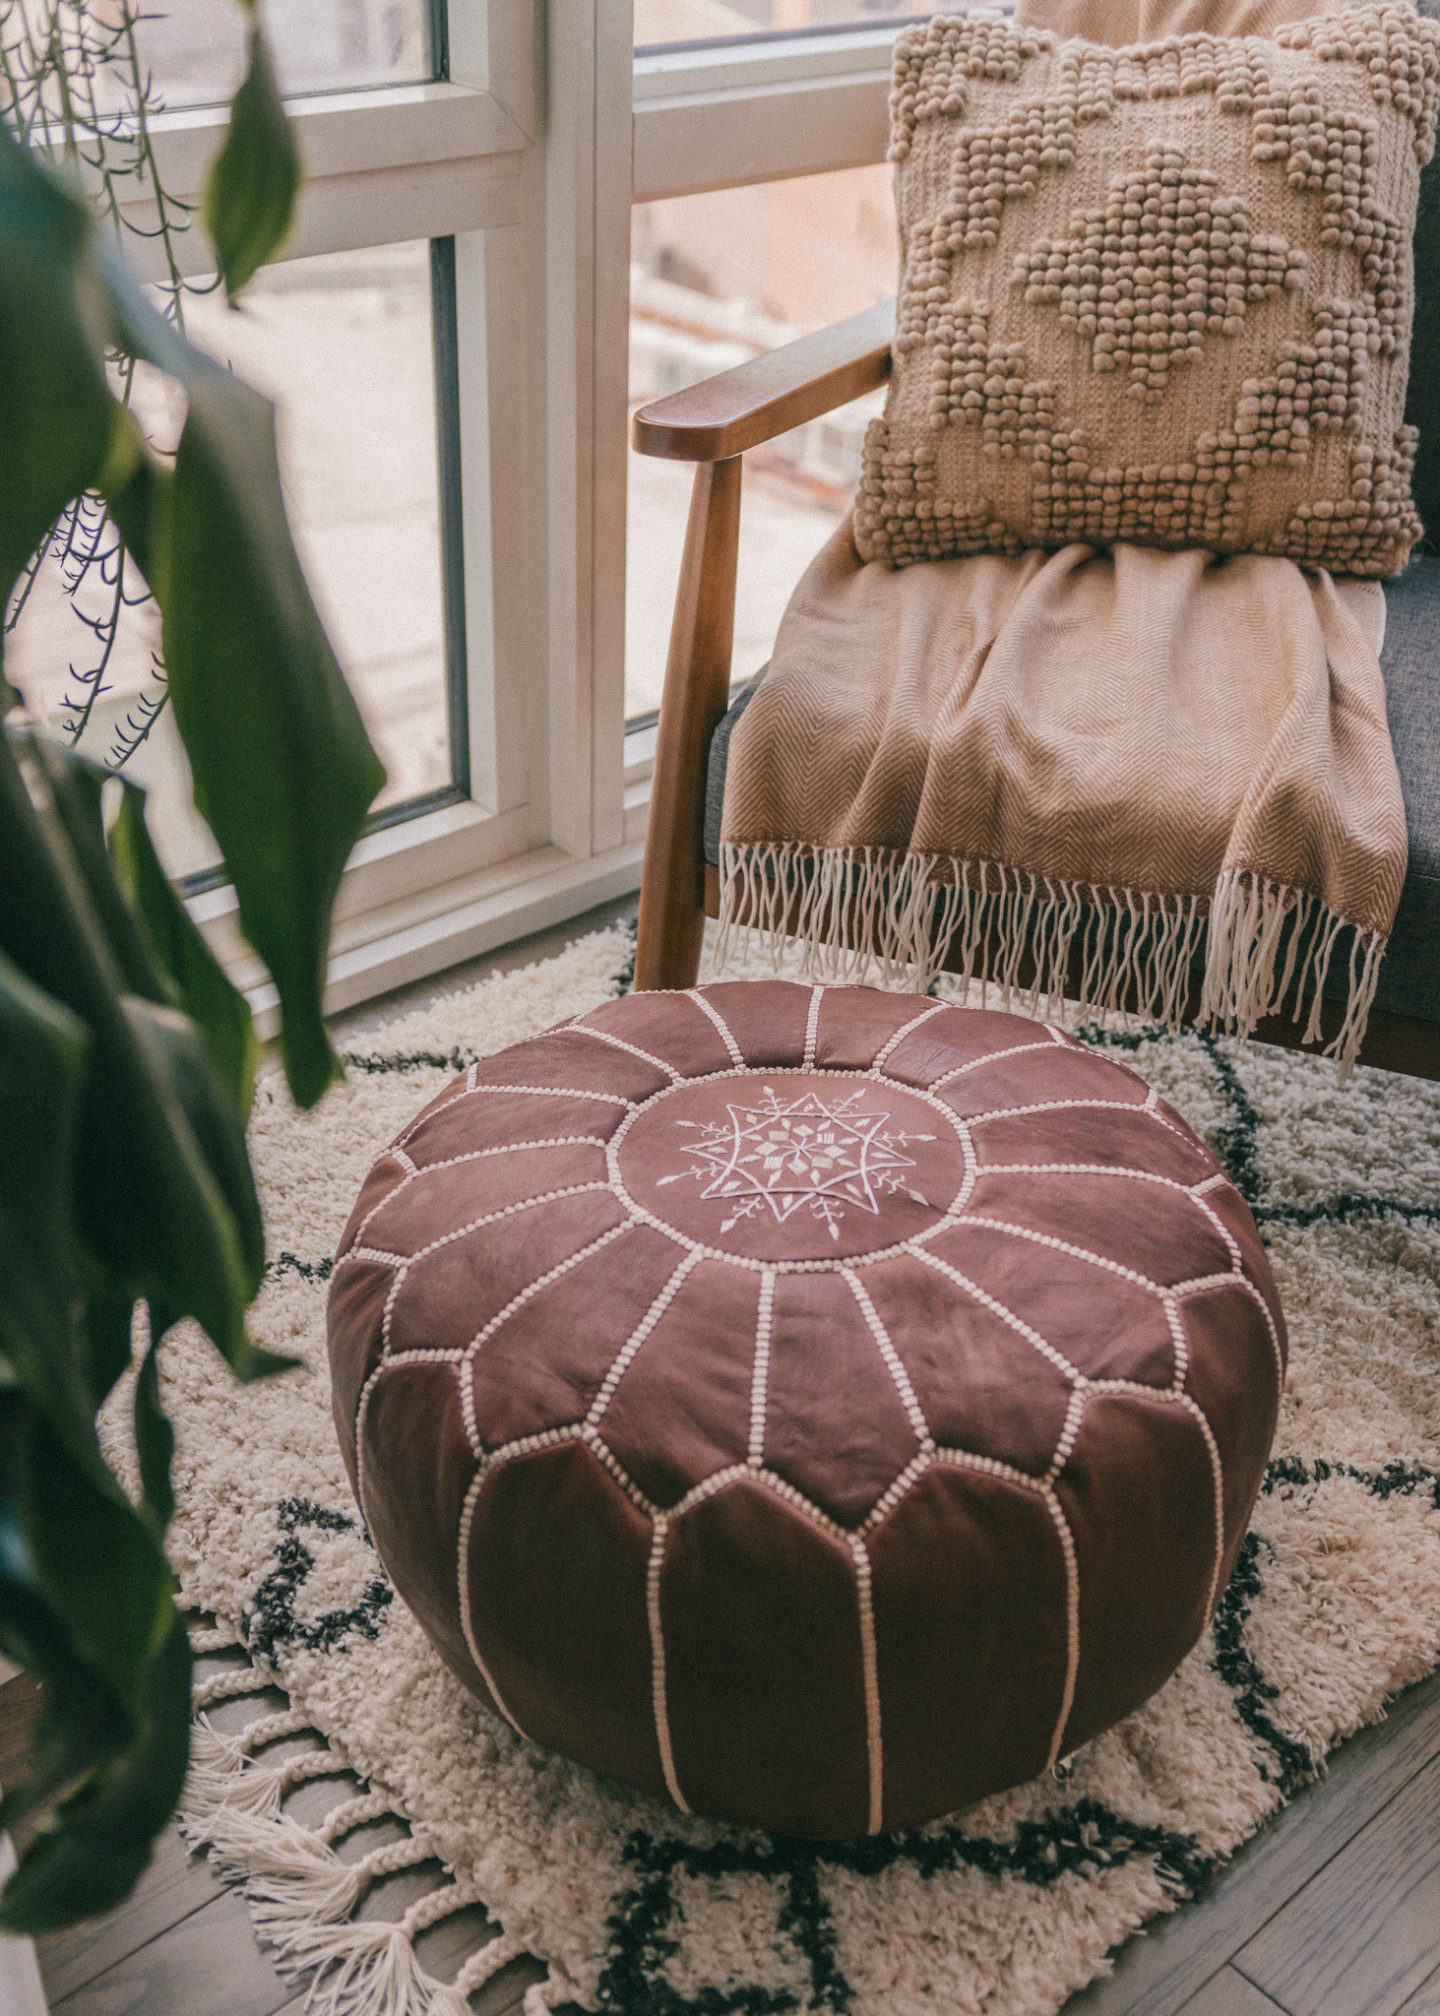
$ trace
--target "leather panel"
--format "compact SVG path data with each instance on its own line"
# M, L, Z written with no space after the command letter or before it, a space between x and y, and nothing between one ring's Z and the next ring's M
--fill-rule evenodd
M1079 1373L1093 1379L1125 1378L1162 1388L1174 1383L1177 1366L1173 1336L1160 1297L1143 1284L1128 1280L1080 1256L995 1228L964 1221L927 1243L929 1249L1025 1323ZM1024 1340L1015 1332L1017 1347Z
M1066 1376L997 1316L943 1276L903 1258L867 1268L863 1280L905 1370L935 1443L1000 1460L1033 1476L1045 1473L1062 1432L1072 1387Z
M517 1459L503 1466L479 1489L470 1534L468 1568L478 1647L512 1716L532 1739L662 1800L667 1798L654 1722L646 1590L650 1543L649 1524L584 1446L572 1444Z
M1249 1520L1274 1436L1280 1397L1275 1355L1262 1309L1244 1288L1221 1286L1188 1298L1182 1311L1189 1355L1186 1390L1204 1412L1223 1455L1225 1527L1231 1539L1221 1580L1227 1581Z
M750 1066L792 1065L802 1059L813 988L779 980L726 982L706 986L704 994L729 1029L745 1063Z
M672 1242L644 1225L628 1227L613 1244L572 1267L522 1302L481 1344L468 1364L476 1423L484 1447L491 1449L521 1438L584 1419L607 1373L683 1257ZM563 1338L564 1351L553 1348Z
M997 1116L971 1123L976 1157L981 1169L1002 1164L1053 1165L1057 1163L1125 1169L1139 1168L1187 1187L1214 1174L1216 1164L1188 1132L1182 1137L1148 1111L1126 1108L1078 1108L1064 1115L1064 1146L1057 1151L1057 1115L1046 1112Z
M884 1066L888 1076L925 1088L959 1068L968 1066L967 1077L1000 1069L1000 1065L981 1066L976 1061L1021 1046L1055 1045L1046 1027L997 1011L955 1008L926 1022L898 1045Z
M923 1477L869 1541L884 1741L884 1821L887 1828L913 1825L1043 1771L1063 1699L1067 1653L1064 1561L1054 1523L1038 1493L973 1472L938 1465ZM947 1732L984 1731L982 1740L950 1741Z
M345 1258L332 1271L327 1307L327 1321L332 1389L332 1408L346 1464L354 1476L354 1417L361 1390L380 1358L383 1311L395 1270L384 1264Z
M495 1146L577 1136L607 1141L624 1119L628 1108L606 1097L570 1098L553 1091L542 1098L527 1094L488 1091L484 1094L470 1094L446 1107L403 1138L406 1152L418 1166L429 1166L467 1153L479 1146ZM476 1102L483 1097L483 1120L475 1111Z
M580 1026L608 1032L663 1059L684 1077L700 1076L733 1069L733 1060L716 1026L697 1003L683 995L667 993L644 993L605 1003L581 1017Z
M604 1144L597 1142L581 1147L522 1148L452 1164L411 1178L380 1206L365 1231L365 1245L408 1257L448 1230L504 1210L511 1210L574 1184L605 1180L606 1168ZM501 1238L519 1223L519 1214L496 1228Z
M370 1392L363 1433L366 1526L392 1581L456 1675L492 1707L494 1703L464 1640L456 1600L458 1570L457 1539L464 1500L477 1466L464 1435L455 1367L448 1364L410 1364L383 1371Z
M507 1222L466 1233L428 1255L422 1264L407 1273L395 1296L390 1323L390 1350L463 1348L522 1290L604 1233L624 1223L625 1214L609 1192L599 1191L568 1198L563 1211L526 1212Z
M832 987L825 990L816 1026L815 1064L822 1069L868 1070L881 1050L907 1025L934 1008L934 1003L903 994L899 996L864 987Z
M917 1453L920 1444L892 1376L855 1297L842 1276L782 1276L776 1283L763 1451L764 1463L844 1527L852 1530Z
M713 1472L746 1460L760 1291L759 1272L735 1270L713 1262L701 1262L689 1275L625 1371L597 1427L607 1446L650 1501L667 1510Z
M1013 1108L1046 1105L1053 1109L1056 1128L1063 1133L1066 1106L1077 1100L1102 1100L1120 1105L1143 1105L1148 1087L1116 1060L1068 1046L1052 1045L1046 1049L1023 1048L976 1065L950 1083L937 1088L937 1095L961 1117L969 1118ZM1011 1041L1018 1045L1031 1041L1031 1027L1012 1017L1016 1025Z
M1131 1711L1159 1687L1196 1643L1208 1620L1205 1604L1215 1561L1216 1524L1213 1470L1200 1427L1182 1407L1127 1395L1091 1396L1074 1450L1055 1488L1074 1540L1079 1578L1080 1661L1074 1701L1063 1743L1065 1753Z
M1061 1178L1042 1186L1030 1175L990 1175L980 1172L967 1207L972 1214L1044 1234L1123 1265L1164 1287L1232 1269L1231 1253L1205 1213L1189 1197L1122 1176L1108 1174Z
M670 1729L679 1785L695 1810L761 1825L784 1834L847 1836L865 1833L868 1820L868 1761L857 1584L850 1550L757 1483L730 1484L684 1517L671 1532L660 1584Z

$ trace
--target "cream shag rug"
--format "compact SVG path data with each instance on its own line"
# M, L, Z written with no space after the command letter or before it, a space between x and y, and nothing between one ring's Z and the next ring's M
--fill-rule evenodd
M330 1422L323 1325L329 1257L365 1172L392 1135L465 1064L622 991L634 948L625 933L609 932L388 1025L311 1117L296 1115L277 1075L261 1083L252 1130L273 1258L251 1325L257 1340L304 1357L309 1370L242 1391L203 1340L178 1335L166 1348L165 1389L179 1432L174 1556L187 1602L218 1619L206 1646L237 1640L294 1703L241 1741L200 1735L189 1803L192 1829L248 1888L260 1925L294 1968L316 1968L316 2006L348 2016L461 2016L464 1992L526 1948L551 1968L526 2005L533 2012L566 2000L628 2016L756 2016L788 2011L854 2016L1050 2016L1150 1915L1175 1908L1356 1730L1440 1660L1440 1088L1363 1070L1342 1090L1330 1064L1188 1036L1108 1034L1214 1146L1257 1213L1289 1316L1293 1357L1276 1453L1240 1563L1210 1633L1155 1700L1045 1778L915 1834L843 1844L794 1843L677 1817L528 1744L488 1716L451 1677L390 1587L357 1519ZM336 1856L348 1830L387 1807L412 1821L418 1854L438 1851L456 1879L396 1930L349 1918L368 1874ZM281 1813L286 1774L263 1761L268 1740L312 1725L374 1789L313 1833ZM478 1896L506 1931L446 1989L422 1973L408 1939L418 1925Z

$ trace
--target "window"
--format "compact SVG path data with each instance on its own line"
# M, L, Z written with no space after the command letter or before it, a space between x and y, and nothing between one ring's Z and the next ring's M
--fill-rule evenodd
M903 5L878 13L862 0L690 0L687 21L658 26L655 0L451 0L443 19L438 0L270 0L269 16L307 174L292 240L237 316L208 301L191 311L195 332L277 396L291 508L318 598L392 775L380 819L354 851L338 904L329 1001L338 1008L637 888L649 795L646 735L625 726L656 700L688 471L650 463L632 478L625 434L631 402L892 292L885 151L890 51ZM737 676L756 669L794 579L845 505L862 413L842 413L755 457L747 474ZM233 0L162 0L167 18L146 24L163 110L151 125L163 179L177 198L198 200L238 55ZM236 928L232 892L198 886L191 908L263 1014L271 997ZM151 642L139 625L111 668L116 704L145 690ZM172 865L204 869L207 835L177 813L165 845ZM32 681L45 711L59 707L72 647ZM143 236L128 247L144 278L163 278ZM154 215L138 192L125 215L144 232ZM193 233L181 256L202 273L205 244ZM165 794L159 744L141 753Z
M895 227L890 172L876 165L638 204L632 210L630 356L631 409L807 332L875 305L894 291ZM781 614L798 577L848 507L857 478L864 425L880 404L877 396L786 435L747 456L742 506L733 670L737 682L757 671L769 655ZM629 469L626 663L626 716L639 718L658 708L690 486L689 467L632 454Z
M782 34L854 25L881 25L908 17L927 17L945 8L911 0L635 0L635 40L641 49L741 38L769 32Z
M427 0L275 0L266 15L282 91L294 96L418 81L436 76L437 42ZM170 0L142 17L137 36L161 101L172 106L205 106L226 103L244 70L245 18L234 0Z

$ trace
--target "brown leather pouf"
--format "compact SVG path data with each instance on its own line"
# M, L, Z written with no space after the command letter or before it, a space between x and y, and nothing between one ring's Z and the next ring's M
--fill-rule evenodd
M771 981L628 997L472 1067L405 1131L367 1179L334 1266L329 1321L336 1421L361 1507L391 1577L457 1675L525 1735L684 1809L810 1836L851 1836L918 1823L1036 1774L1147 1698L1199 1639L1233 1566L1270 1446L1283 1374L1284 1322L1252 1219L1236 1191L1181 1119L1126 1066L1036 1022L875 990Z

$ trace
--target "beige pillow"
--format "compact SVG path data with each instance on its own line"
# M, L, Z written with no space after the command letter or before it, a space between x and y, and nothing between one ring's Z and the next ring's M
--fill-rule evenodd
M1440 85L1440 29L1401 3L1289 23L1270 39L1193 33L1120 50L987 16L942 17L899 36L891 104L902 264L893 375L884 416L869 427L854 522L859 553L892 566L983 551L1113 542L1281 554L1350 574L1387 575L1402 567L1421 529L1408 489L1416 432L1403 424L1413 289L1411 245L1421 164L1431 156Z

